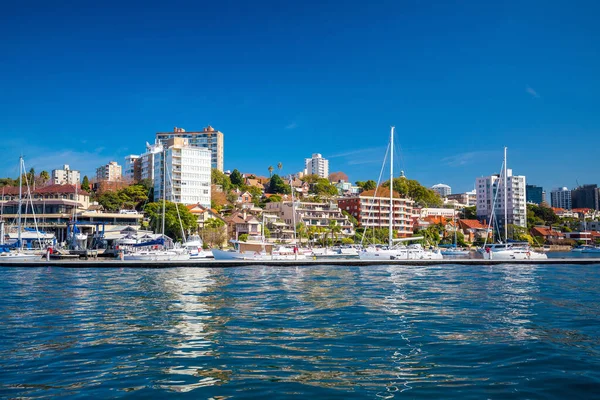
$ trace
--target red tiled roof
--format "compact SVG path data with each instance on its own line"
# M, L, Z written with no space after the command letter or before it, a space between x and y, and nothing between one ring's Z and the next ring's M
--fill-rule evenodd
M480 221L476 220L464 219L460 219L459 221L459 225L464 228L469 229L487 229L487 226L484 226Z
M572 212L581 213L590 213L588 212L593 211L589 208L576 208L572 209Z
M52 184L47 186L36 188L31 194L68 194L75 193L76 191L75 185L67 184L62 185L60 184ZM0 188L0 194L3 190L6 195L18 195L19 191L19 187L4 186L6 187ZM78 187L78 193L83 196L89 194ZM27 189L23 187L23 194L26 195Z
M536 236L550 237L551 236L562 237L566 236L562 233L551 229L552 228L542 227L536 227L532 228L532 234Z

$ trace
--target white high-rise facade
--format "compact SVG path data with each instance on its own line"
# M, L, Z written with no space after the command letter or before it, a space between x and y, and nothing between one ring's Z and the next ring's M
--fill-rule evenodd
M494 219L500 227L504 227L505 203L504 184L502 176L498 174L486 177L481 177L476 179L476 188L477 200L476 207L478 219L489 221L493 209L494 213ZM507 169L507 223L523 227L527 227L526 204L526 176L512 176L512 169Z
M166 182L165 196L167 201L185 204L200 204L205 207L210 207L211 201L211 151L205 148L190 146L187 139L173 138L165 142L165 149L161 152L154 153L154 200L159 201L163 196L163 182ZM166 169L166 177L163 168L163 156Z
M136 163L138 159L139 161L140 156L138 155L129 155L125 157L125 161L124 165L123 176L126 180L131 181L135 181L137 177L136 176Z
M430 188L434 191L442 198L446 197L451 194L451 187L448 185L440 183L433 186Z
M78 184L80 181L80 171L75 170L71 170L69 165L64 164L62 169L58 169L52 170L51 179L54 184Z
M140 180L148 179L154 182L154 173L155 155L162 152L163 146L159 144L157 145L151 145L146 142L146 153L141 154L139 163L140 163Z
M329 161L323 158L321 154L317 153L313 153L311 158L305 158L305 168L304 173L310 175L314 174L322 178L329 178Z
M561 208L569 211L572 207L571 195L571 191L565 187L560 188L556 188L551 191L551 206L557 208Z

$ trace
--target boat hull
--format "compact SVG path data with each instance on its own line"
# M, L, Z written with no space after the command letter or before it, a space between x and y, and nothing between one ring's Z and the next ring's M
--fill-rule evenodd
M251 252L244 252L242 253L234 251L228 251L213 249L212 252L215 260L256 260L260 261L283 260L287 260L291 261L296 260L304 260L308 258L303 254L271 254Z

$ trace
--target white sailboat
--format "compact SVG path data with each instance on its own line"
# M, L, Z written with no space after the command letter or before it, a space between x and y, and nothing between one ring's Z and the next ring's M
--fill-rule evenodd
M504 235L505 243L489 244L485 243L483 248L480 250L484 259L507 260L527 260L546 259L548 258L546 254L538 252L532 250L528 243L508 243L508 206L507 167L507 149L505 146L504 151L504 160L503 165L502 180L504 196ZM490 217L490 227L495 217L495 208L496 196L495 196Z
M23 252L22 231L22 204L23 206L22 197L22 179L24 172L24 163L22 155L19 160L19 194L17 218L17 242L18 248L14 251L0 253L0 260L21 261L30 261L39 260L42 256L39 254Z
M389 230L388 247L378 246L371 246L363 250L358 255L361 260L410 260L424 259L435 260L443 259L442 254L438 251L425 250L420 244L412 244L407 246L401 245L394 245L394 241L399 242L404 242L423 239L420 237L416 237L393 240L393 221L394 217L393 194L393 160L394 138L394 127L391 127L390 140L390 199Z

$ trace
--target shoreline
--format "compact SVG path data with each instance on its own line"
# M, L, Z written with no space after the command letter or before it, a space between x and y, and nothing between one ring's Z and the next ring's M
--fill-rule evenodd
M49 267L74 268L177 268L181 267L194 268L222 268L260 266L271 266L276 267L285 266L289 267L312 266L358 266L401 265L420 265L424 266L437 265L499 265L503 264L518 265L528 265L532 264L543 265L569 264L582 265L600 264L600 257L598 258L551 258L539 260L500 260L466 259L422 260L361 260L357 259L277 260L216 260L212 259L200 261L196 260L182 261L157 261L153 262L141 261L99 260L58 260L48 261L44 260L34 261L0 261L0 267L30 267L34 268Z

